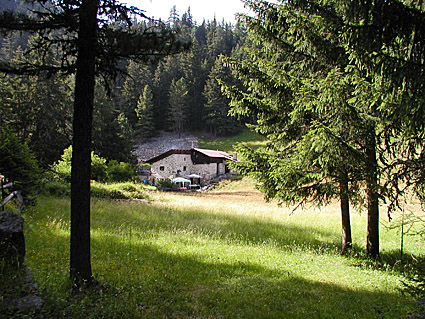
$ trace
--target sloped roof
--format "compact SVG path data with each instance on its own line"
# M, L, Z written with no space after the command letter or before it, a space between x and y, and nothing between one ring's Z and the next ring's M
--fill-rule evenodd
M222 159L230 161L236 161L232 156L225 152L205 149L193 148L192 150L193 150L202 154L210 158L218 159ZM151 164L163 159L171 155L176 154L184 154L188 155L191 154L191 150L183 150L172 149L148 160L145 162Z
M232 156L225 152L221 151L217 151L205 149L194 148L194 150L202 154L211 158L220 158L231 161L235 161L235 160Z

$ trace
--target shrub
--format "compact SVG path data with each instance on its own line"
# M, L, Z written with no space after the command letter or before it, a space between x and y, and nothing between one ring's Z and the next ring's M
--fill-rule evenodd
M71 184L58 181L50 181L46 183L45 183L43 188L44 192L50 195L59 196L69 196L70 194L70 185Z
M53 164L52 169L53 172L56 173L57 177L61 180L65 181L66 182L70 182L71 180L71 166L72 150L72 146L68 146L70 147L66 148L61 156L61 160Z
M169 179L162 179L158 181L156 186L159 188L174 188L172 187L177 186Z
M71 182L71 168L72 150L72 146L69 146L63 153L60 160L54 164L53 163L52 170L56 174L57 178L66 182ZM93 153L92 151L91 156L91 179L98 181L106 181L107 177L107 171L106 159L101 157Z
M92 184L91 187L91 196L99 198L118 199L125 199L126 197L121 190L111 187L105 187L105 185L99 184Z
M101 181L106 181L107 179L107 170L106 159L97 155L92 152L91 155L91 178L92 180Z
M139 184L134 184L129 182L125 183L121 183L105 184L96 182L92 182L91 187L91 195L98 198L117 199L127 199L131 198L142 199L147 199L147 195L143 186Z
M123 162L119 162L115 160L111 160L108 164L107 168L107 172L108 180L110 181L119 182L123 182L131 180L134 176L134 171L131 165L131 164Z
M41 172L38 166L37 160L26 144L20 141L12 130L6 126L4 127L0 127L0 174L3 175L8 182L15 182L14 189L20 190L26 204L32 203L35 192L39 184L41 176Z

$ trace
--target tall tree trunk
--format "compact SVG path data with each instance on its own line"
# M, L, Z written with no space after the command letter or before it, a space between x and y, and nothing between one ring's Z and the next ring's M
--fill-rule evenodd
M90 188L91 166L91 139L95 78L95 67L96 49L94 45L97 41L97 15L99 0L83 0L80 8L79 21L77 65L75 84L75 92L73 126L73 146L71 180L71 229L70 252L70 276L77 286L90 285L93 281L90 252Z
M367 240L366 255L372 258L377 258L379 255L379 211L378 188L377 168L376 147L375 130L373 126L369 129L368 139L366 142L366 152L367 162L366 183L368 216L367 221Z
M348 191L348 175L346 171L342 171L340 175L339 185L340 189L340 205L341 211L342 233L342 249L341 253L344 254L352 245L351 225L350 218L349 200Z

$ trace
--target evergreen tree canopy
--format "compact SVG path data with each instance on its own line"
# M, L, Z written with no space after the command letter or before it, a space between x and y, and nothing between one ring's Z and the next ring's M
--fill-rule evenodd
M425 75L424 59L425 53L425 35L424 31L425 13L425 7L423 1L393 1L375 0L366 2L358 1L347 2L344 37L350 57L376 86L380 86L381 103L376 105L386 119L382 133L386 135L386 142L392 151L383 160L388 168L386 172L388 181L385 188L391 191L388 195L391 199L390 208L397 208L400 204L400 196L413 185L423 202L425 200L423 187L425 179L424 170L425 94L425 86L422 80Z
M387 155L396 153L401 158L400 148L396 149L393 142L396 138L395 130L386 130L391 124L389 115L379 106L396 103L397 99L390 100L387 95L383 95L389 85L381 76L370 77L371 73L366 72L360 63L352 63L353 54L348 43L347 14L345 2L313 1L283 1L279 6L263 1L244 1L256 11L257 17L244 17L251 41L250 53L245 60L223 59L246 85L248 91L242 91L230 85L224 85L224 89L231 99L232 113L255 116L258 124L253 127L257 132L266 136L270 141L268 146L255 151L242 146L238 150L244 154L246 161L235 165L242 172L255 176L267 198L279 198L285 202L301 204L307 200L321 204L336 196L340 199L343 225L343 250L350 239L346 232L349 228L349 201L362 204L359 187L365 191L368 214L367 255L377 257L379 253L379 205L378 198L388 196L388 192L380 187L380 176L386 171L387 163L383 160Z
M136 134L141 137L148 138L154 136L155 134L154 120L153 99L152 91L148 85L146 85L141 96L139 98L137 105L136 112L138 119L136 126Z
M184 126L186 122L187 118L186 114L187 104L187 96L188 92L185 80L184 78L180 78L178 81L172 80L170 88L169 98L169 102L171 107L170 120L172 127L171 127L174 131L180 135L184 130Z
M220 59L216 59L215 63L210 73L204 89L203 93L207 101L205 107L205 113L204 120L210 131L215 136L225 136L237 132L240 127L237 121L234 117L229 116L229 99L225 96L221 94L221 88L218 81L220 80L229 83L234 82L228 69L224 68L222 61Z

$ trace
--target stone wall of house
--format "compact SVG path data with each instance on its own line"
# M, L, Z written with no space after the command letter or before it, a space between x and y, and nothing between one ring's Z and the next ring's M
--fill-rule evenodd
M161 179L165 179L167 178L171 179L177 176L181 176L183 177L187 175L191 174L191 170L193 165L192 163L190 154L173 154L165 158L152 164L151 169L151 174L153 178L157 180Z
M151 169L151 176L154 180L155 184L158 180L165 179L172 179L178 176L185 177L191 174L196 174L201 176L201 184L203 185L208 184L209 181L219 175L225 174L225 163L219 163L217 168L217 163L205 164L199 164L193 165L190 154L171 154L171 155L152 164Z
M191 172L192 174L196 174L202 176L201 181L202 183L206 183L218 175L219 175L225 174L225 164L223 163L219 163L218 166L218 174L217 173L217 163L212 163L210 164L201 164L193 165L192 168Z

